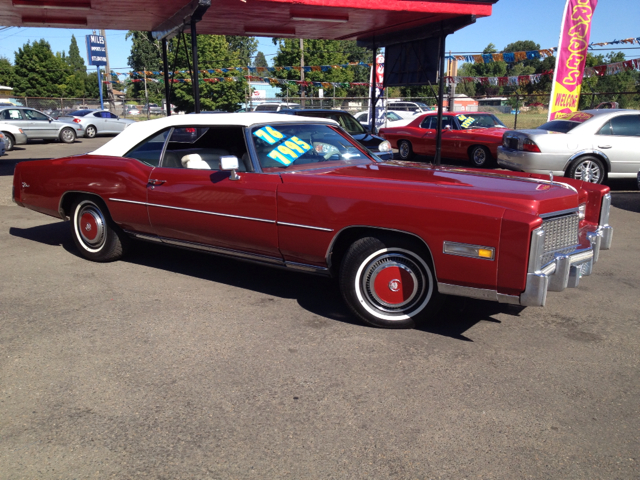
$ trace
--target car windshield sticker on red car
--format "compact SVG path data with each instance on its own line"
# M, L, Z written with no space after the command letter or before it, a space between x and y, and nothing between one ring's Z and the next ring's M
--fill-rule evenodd
M271 145L275 145L279 143L274 149L267 154L268 157L286 166L291 165L294 161L312 148L310 145L295 136L288 139L282 133L270 126L266 126L253 132L253 135L265 141Z
M461 123L461 128L465 129L470 127L469 126L476 121L476 119L472 117L467 117L464 115L458 115L457 117L458 119Z

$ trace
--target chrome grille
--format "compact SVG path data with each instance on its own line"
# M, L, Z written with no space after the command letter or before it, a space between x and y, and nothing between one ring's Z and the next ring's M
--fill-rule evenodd
M578 214L571 214L544 220L542 227L545 233L544 248L542 259L542 266L553 260L555 253L568 253L573 250L578 243L578 239L579 219Z

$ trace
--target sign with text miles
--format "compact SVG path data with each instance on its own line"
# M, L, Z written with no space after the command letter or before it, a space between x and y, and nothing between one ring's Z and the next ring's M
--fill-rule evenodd
M552 89L549 112L549 121L555 119L561 119L577 111L579 102L581 88L590 35L592 16L597 4L597 0L567 0L563 16Z
M107 62L106 55L106 42L104 36L96 35L87 35L86 38L87 52L88 64L91 66L105 66Z

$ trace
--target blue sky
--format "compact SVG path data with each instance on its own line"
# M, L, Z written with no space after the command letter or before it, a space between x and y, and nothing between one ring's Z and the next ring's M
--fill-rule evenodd
M551 48L557 46L562 13L565 4L564 0L501 0L494 4L492 17L479 19L476 23L447 38L447 50L454 52L479 52L492 42L499 50L512 42L520 40L531 40L540 44L541 48ZM640 0L600 0L594 14L591 36L591 42L604 42L620 39L640 36ZM29 28L12 28L0 31L0 54L13 62L15 52L26 42L44 38L49 41L54 51L68 51L72 32L76 36L82 55L85 57L84 36L92 33L92 30ZM130 41L125 40L126 31L107 30L107 40L111 67L120 71L128 71L127 60L131 46ZM270 63L276 51L271 39L260 38L259 50L263 51ZM636 49L624 50L627 58L640 58L640 46L635 45Z

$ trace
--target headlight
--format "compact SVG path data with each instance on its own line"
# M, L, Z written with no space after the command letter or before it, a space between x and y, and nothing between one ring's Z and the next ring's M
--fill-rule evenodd
M379 152L388 152L392 151L391 145L389 141L385 140L379 144L378 149Z
M579 218L580 220L584 220L586 215L586 204L582 203L584 204L580 204L578 210Z

